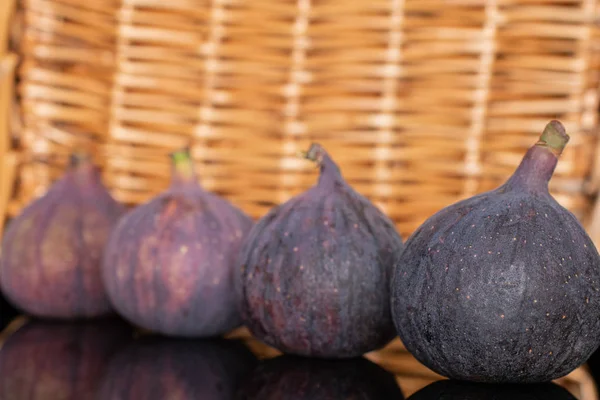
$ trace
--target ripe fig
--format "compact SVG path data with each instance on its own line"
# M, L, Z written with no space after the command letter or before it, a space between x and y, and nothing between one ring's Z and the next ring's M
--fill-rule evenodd
M576 398L566 389L554 383L522 384L489 384L468 382L451 380L440 380L429 385L410 396L408 400L576 400Z
M392 309L397 330L406 348L422 363L439 374L455 379L486 382L545 382L564 376L586 361L600 343L600 257L594 245L574 215L561 206L549 193L548 186L559 156L569 139L561 123L552 120L545 128L538 142L528 150L514 174L497 189L474 196L443 209L424 222L407 241L405 249L396 266L392 287Z
M384 346L396 336L390 311L389 290L394 261L399 256L403 245L393 223L367 199L352 189L343 178L337 165L320 145L313 144L305 156L319 165L321 171L318 184L301 194L274 208L256 223L244 244L238 264L241 271L239 286L242 298L241 308L247 327L256 338L286 353L325 358L352 358Z
M404 399L402 392L396 381L394 375L372 362L362 357L352 359L336 360L314 359L288 355L284 355L263 361L244 382L238 392L236 400L321 400L340 399L349 400L353 399L370 400L400 400Z
M234 262L242 240L252 225L252 220L241 211L224 199L203 189L198 183L190 153L187 149L172 153L172 178L170 187L159 195L129 211L114 229L106 246L103 267L104 282L111 301L118 313L131 322L143 328L169 336L194 337L210 337L225 333L242 324L234 284Z
M170 399L193 400L197 399L208 400L233 400L235 392L242 381L251 371L257 363L256 357L240 342L222 339L202 340L179 340L151 337L144 337L133 342L118 353L111 361L104 379L98 400L157 400Z
M2 244L2 258L0 262L0 286L8 301L23 311L36 317L61 319L88 318L110 314L112 309L101 281L101 255L110 232L126 209L113 199L102 183L98 169L86 155L76 153L71 156L71 165L61 179L55 182L43 196L31 202L9 225Z
M133 333L131 327L123 321L116 318L108 318L89 321L64 322L50 321L30 321L10 335L0 350L0 398L15 400L62 400L95 399L101 385L110 358L123 346L130 341Z

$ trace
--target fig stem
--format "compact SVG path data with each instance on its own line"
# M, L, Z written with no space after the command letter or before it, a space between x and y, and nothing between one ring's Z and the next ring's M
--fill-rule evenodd
M325 149L319 143L312 143L307 151L302 151L298 153L304 158L313 161L320 169L321 173L319 181L319 184L324 187L335 182L342 180L341 173L338 166L331 158Z
M326 153L324 149L320 144L316 143L312 143L307 151L298 151L298 155L306 159L314 162L319 165L319 166L323 164L323 160Z
M536 146L543 147L547 148L558 157L562 152L566 146L570 138L566 131L564 127L560 122L556 120L551 120L546 126L540 137L538 143L537 141Z
M179 150L175 151L170 154L173 170L173 177L177 180L191 181L195 181L196 177L194 164L192 159L189 147L186 147Z
M71 153L69 159L70 166L74 168L83 165L87 164L91 162L91 158L89 154L87 152L80 150L78 150Z
M564 149L569 139L564 127L559 121L553 120L547 124L539 138L538 142L531 146L521 161L517 169L503 187L509 189L525 190L543 193L548 193L548 184L553 174L560 155Z

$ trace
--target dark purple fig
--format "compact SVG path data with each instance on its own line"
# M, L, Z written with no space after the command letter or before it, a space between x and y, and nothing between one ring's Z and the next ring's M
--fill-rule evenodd
M256 357L240 342L222 339L204 340L188 340L158 339L154 337L145 337L132 343L117 354L110 362L98 400L160 400L167 399L190 400L232 400L240 382L251 372L257 362Z
M50 322L38 321L28 322L10 335L0 350L0 398L15 400L72 400L95 399L102 382L110 358L123 346L131 340L133 332L130 326L123 321L115 318L88 321L68 322L63 323L54 321Z
M444 376L461 380L488 382L545 382L564 376L586 361L600 343L600 257L594 245L574 215L558 204L548 191L548 185L557 163L558 158L569 139L562 125L555 120L547 125L538 142L528 150L515 173L499 188L462 201L443 209L431 217L412 234L395 269L392 291L392 306L396 327L405 346L424 365Z
M262 361L240 388L236 397L237 400L339 400L401 400L405 398L393 374L387 371L376 364L362 357L353 359L335 360L314 359L287 355L282 355L275 358Z
M566 389L554 383L522 384L492 384L478 383L450 380L440 380L429 385L412 395L408 400L576 400L576 398Z
M103 268L104 282L111 301L118 312L129 321L139 326L165 335L187 337L206 337L217 336L238 327L241 323L234 283L234 263L242 240L252 225L252 220L241 211L224 199L204 190L198 183L191 157L187 149L172 153L172 180L169 188L149 201L136 207L124 216L114 230L106 247Z
M351 188L342 177L339 168L320 145L313 143L305 157L319 164L321 172L318 184L283 204L274 208L254 226L243 246L238 264L241 271L239 287L242 297L242 311L246 324L254 336L265 343L286 353L325 358L352 358L384 346L396 336L390 311L389 289L394 263L402 249L402 241L392 222L367 199Z
M45 195L31 202L9 225L2 244L2 257L0 265L0 287L9 301L24 312L38 317L63 319L88 318L109 314L113 311L101 281L101 256L110 232L126 209L114 200L102 183L98 169L86 155L74 154L71 158L71 165L63 176L51 186Z

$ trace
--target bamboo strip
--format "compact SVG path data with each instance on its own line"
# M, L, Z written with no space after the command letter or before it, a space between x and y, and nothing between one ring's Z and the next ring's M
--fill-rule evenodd
M1 180L0 183L0 215L6 216L8 213L9 202L12 195L16 175L18 155L15 151L4 153L1 159L3 164L0 167ZM3 233L5 221L4 218L0 221L0 238Z
M14 182L15 168L14 160L15 156L11 151L11 143L10 118L12 114L14 87L14 71L18 58L16 54L9 52L10 21L14 11L14 0L5 0L0 5L0 161L0 177L2 177L0 192L0 238L2 233L7 213L8 202L12 196L12 186Z
M11 18L13 14L15 4L15 0L3 0L0 6L0 57L6 54L8 50L8 39L10 32L10 24Z

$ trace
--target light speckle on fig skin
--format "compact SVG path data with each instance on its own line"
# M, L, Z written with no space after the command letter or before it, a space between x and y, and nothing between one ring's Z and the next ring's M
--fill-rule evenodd
M403 247L401 239L392 222L365 198L356 192L339 176L328 176L323 169L319 184L272 210L255 224L243 246L238 263L242 267L242 311L246 325L258 339L289 354L328 358L342 358L355 357L385 345L396 336L390 313L389 288L394 260L398 258Z

